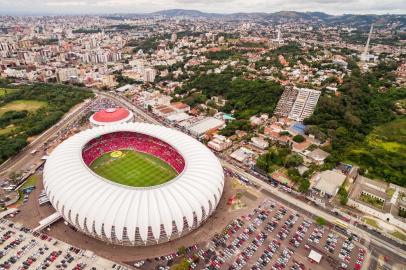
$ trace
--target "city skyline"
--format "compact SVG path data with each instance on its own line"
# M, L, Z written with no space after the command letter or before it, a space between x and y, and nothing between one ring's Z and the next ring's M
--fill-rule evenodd
M241 0L228 0L214 1L210 0L206 1L202 0L195 1L187 0L160 0L152 2L143 0L120 0L116 1L110 0L66 0L62 1L52 0L43 1L35 0L30 1L26 0L17 1L5 0L0 0L2 7L0 14L7 15L36 15L59 14L92 14L125 13L147 13L170 9L191 9L206 12L220 13L261 12L271 13L281 11L292 11L305 12L314 11L323 12L334 15L349 14L406 14L406 3L401 0L380 1L350 0L341 1L335 0L313 0L304 2L296 0L283 1L281 0L270 1L262 0L255 0L248 2Z

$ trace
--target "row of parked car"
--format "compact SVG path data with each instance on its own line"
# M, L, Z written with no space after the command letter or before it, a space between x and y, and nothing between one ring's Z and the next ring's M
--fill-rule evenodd
M259 258L251 268L251 270L260 270L267 269L267 266L271 261L275 253L279 248L280 246L280 242L279 242L274 239L263 252Z
M297 248L299 247L303 240L307 231L312 223L311 221L304 220L295 233L289 243Z

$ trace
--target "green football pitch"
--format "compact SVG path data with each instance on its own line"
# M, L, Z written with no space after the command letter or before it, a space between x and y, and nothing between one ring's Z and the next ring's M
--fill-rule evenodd
M172 179L177 176L177 172L168 164L162 160L154 156L147 154L130 150L123 150L119 151L111 152L104 154L95 160L90 166L93 171L102 177L114 182L124 185L136 187L148 187L162 184ZM118 152L118 157L114 157Z

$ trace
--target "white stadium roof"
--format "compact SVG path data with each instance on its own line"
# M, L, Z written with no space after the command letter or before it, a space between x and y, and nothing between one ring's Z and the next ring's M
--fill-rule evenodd
M132 245L141 245L154 244L176 238L199 226L215 209L222 195L224 184L224 174L220 163L214 154L198 141L178 131L160 126L142 123L126 123L118 125L104 126L90 129L75 135L60 144L52 153L46 162L44 170L44 186L53 206L72 225L81 231L92 236L113 243ZM82 148L92 139L105 134L124 131L146 134L161 140L169 144L181 154L185 161L185 168L177 177L161 185L141 188L126 186L109 181L96 174L87 167L82 158Z

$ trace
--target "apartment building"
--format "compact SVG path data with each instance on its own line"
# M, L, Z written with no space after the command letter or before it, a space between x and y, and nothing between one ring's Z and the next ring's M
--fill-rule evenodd
M286 87L279 100L277 106L275 110L275 115L276 115L280 117L288 117L295 102L298 92L297 88L291 87Z
M320 91L311 89L303 88L296 88L298 92L297 96L288 117L293 120L301 122L306 118L312 115L314 111L321 93Z

